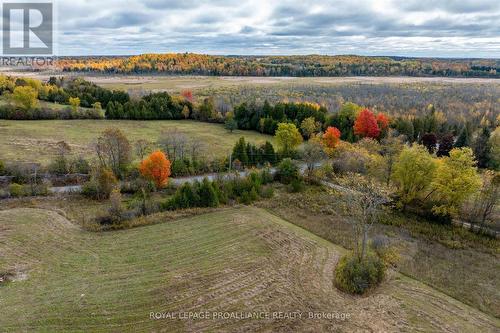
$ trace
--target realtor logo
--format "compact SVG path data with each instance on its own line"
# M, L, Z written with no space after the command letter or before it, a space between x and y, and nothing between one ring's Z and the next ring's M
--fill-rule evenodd
M26 2L4 2L2 6L3 20L3 55L32 55L49 56L53 54L53 4L49 2L40 3Z

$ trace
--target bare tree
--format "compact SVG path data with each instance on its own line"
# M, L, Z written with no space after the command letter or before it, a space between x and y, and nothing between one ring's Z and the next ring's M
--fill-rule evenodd
M397 159L397 158L403 147L403 143L401 137L394 137L390 135L388 138L382 140L381 153L385 160L384 177L387 185L389 187L394 165Z
M205 146L202 142L196 141L188 138L188 136L177 130L169 132L163 132L158 140L158 143L161 148L169 157L170 161L181 160L187 158L191 158L192 160L196 160L203 153Z
M302 160L306 163L307 167L307 175L309 178L312 177L314 170L319 164L323 159L327 157L320 142L313 140L309 140L304 146L301 152Z
M349 188L350 190L344 192L343 196L347 205L348 213L351 218L351 222L353 229L353 234L355 246L355 252L360 262L364 260L366 256L369 232L373 225L378 220L381 206L389 200L385 190L382 186L371 179L367 179L358 174L349 174L341 180L342 186Z
M171 161L174 161L178 159L182 159L186 156L187 148L189 141L187 136L177 130L169 132L163 132L158 140L158 143L162 149L168 156Z
M96 151L99 161L102 167L111 169L115 175L120 175L123 169L131 161L131 148L128 140L120 129L116 128L107 128L97 140Z
M483 185L480 191L474 198L471 209L466 210L464 215L470 222L484 224L493 220L494 218L500 197L500 173L489 170L485 172L483 179Z
M144 139L139 139L141 140L136 141L134 147L135 145L135 152L138 157L143 161L146 156L146 155L150 153L152 149L153 144L149 141Z

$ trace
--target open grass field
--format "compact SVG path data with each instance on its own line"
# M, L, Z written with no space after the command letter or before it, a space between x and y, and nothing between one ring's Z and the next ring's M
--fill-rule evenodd
M126 75L124 76L85 76L86 79L109 89L130 90L138 89L151 90L165 90L171 92L179 92L186 89L197 90L207 88L218 88L259 85L269 86L274 85L330 85L350 83L383 84L439 83L462 84L478 83L491 84L499 84L498 80L492 79L471 79L449 78L429 78L407 77L303 77L220 77L198 76L154 76Z
M457 227L436 225L414 217L387 212L382 219L384 223L375 224L370 233L371 238L387 239L394 248L399 258L396 262L397 269L404 274L426 283L461 301L496 317L500 317L500 294L498 288L500 284L500 277L498 273L500 265L500 241L484 237ZM352 227L349 214L342 209L343 204L338 197L316 189L311 189L303 193L293 194L279 191L273 199L266 201L260 201L258 205L270 210L282 218L336 244L352 249Z
M261 331L286 332L297 331L390 332L415 331L494 332L500 324L498 320L459 302L416 281L392 272L379 289L365 297L348 296L336 290L332 283L333 271L339 256L346 251L259 208L245 207L224 210L194 217L119 232L91 233L82 230L57 212L40 209L20 208L0 211L0 271L11 281L0 285L1 316L0 327L6 331L78 331L93 332L116 331L161 331L213 332ZM150 312L203 312L270 312L270 318L250 319L150 319ZM323 319L308 319L308 311L350 314L347 320ZM273 318L273 312L298 311L304 313L302 318Z
M434 84L438 83L457 84L491 84L500 85L499 80L484 78L458 78L436 77L364 77L360 76L356 77L262 77L240 76L208 76L182 75L118 75L108 74L104 75L83 73L39 72L19 71L14 68L0 68L1 74L19 77L27 76L43 80L48 80L50 76L80 76L99 85L110 89L129 90L139 89L150 90L163 90L177 93L185 89L196 90L208 88L221 88L235 86L268 85L313 85L357 83L376 84L402 84L423 83Z
M250 131L235 131L231 134L221 125L186 120L180 121L137 121L115 120L63 120L19 121L0 120L0 160L9 161L38 161L46 164L56 153L56 143L63 140L70 145L73 154L81 154L88 156L95 154L92 145L107 127L117 127L121 129L132 143L140 139L145 139L154 142L158 139L161 133L176 131L196 140L200 145L206 156L227 156L237 140L243 136L248 141L259 144L269 140L274 144L273 137Z

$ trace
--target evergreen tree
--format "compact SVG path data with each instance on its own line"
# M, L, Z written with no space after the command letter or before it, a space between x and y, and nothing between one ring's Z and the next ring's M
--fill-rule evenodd
M455 144L455 147L459 148L466 147L470 146L470 138L468 128L467 126L464 126Z
M219 200L217 196L217 194L211 182L206 178L204 178L204 179L200 186L198 193L200 200L200 206L203 207L217 207L219 204Z
M267 99L266 99L263 106L263 113L265 117L270 117L272 114L272 107L268 101Z
M113 103L112 101L108 103L106 108L105 115L107 119L115 119L115 108L114 101Z
M490 163L490 139L491 133L489 127L483 127L481 131L476 139L474 143L474 148L473 146L475 156L477 161L477 165L481 168L487 168Z
M173 199L172 200L172 205L176 208L187 208L195 206L195 205L198 200L197 195L193 190L192 185L188 182L186 182L178 189Z
M267 142L262 146L263 154L263 161L268 162L272 165L274 165L277 161L277 157L273 146L269 141L265 141Z
M241 137L235 145L233 149L233 154L232 159L234 160L238 160L245 166L247 165L249 160L247 152L247 146L244 137Z
M224 124L224 127L232 133L236 128L237 130L237 124L236 120L232 117L227 117Z

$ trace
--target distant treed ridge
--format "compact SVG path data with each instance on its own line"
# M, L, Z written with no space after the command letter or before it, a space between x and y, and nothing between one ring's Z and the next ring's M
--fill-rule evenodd
M312 77L360 76L428 76L451 77L479 77L500 78L500 59L453 59L431 58L377 57L355 56L351 55L333 56L312 55L298 56L218 56L187 53L173 53L169 54L146 54L134 56L115 56L63 57L58 59L57 66L64 71L116 73L155 73L197 75L228 76L279 76Z

